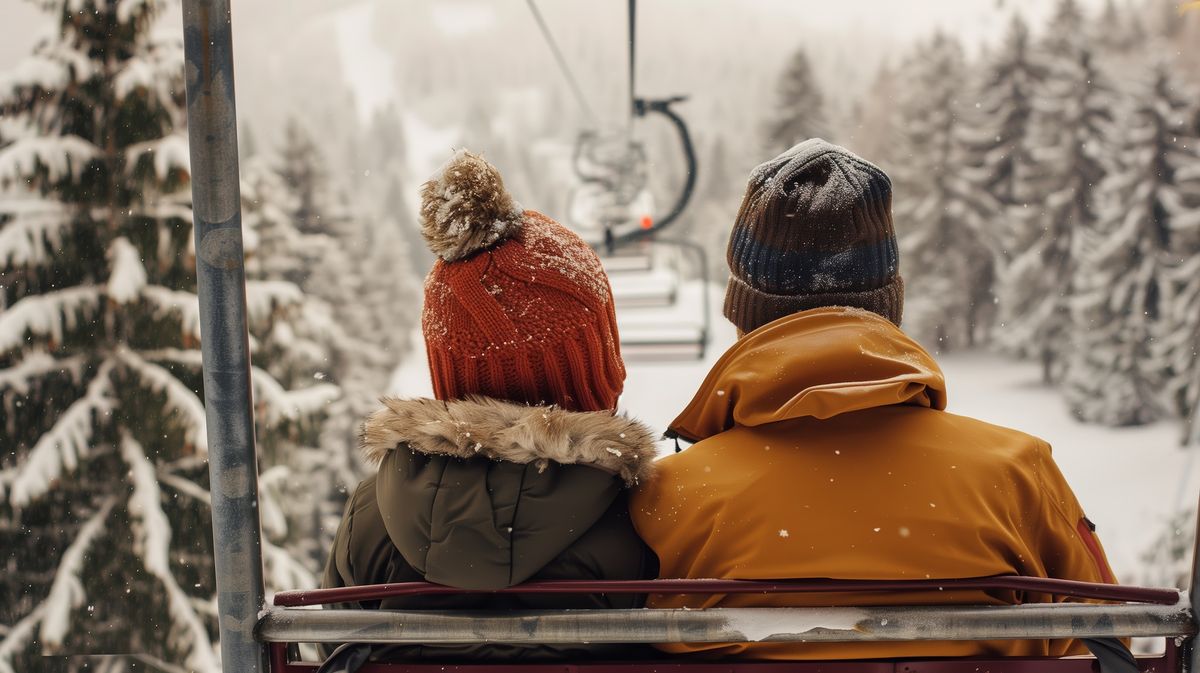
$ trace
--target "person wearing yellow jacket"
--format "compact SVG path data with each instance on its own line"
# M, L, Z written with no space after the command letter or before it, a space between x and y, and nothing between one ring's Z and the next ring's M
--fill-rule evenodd
M963 578L1011 574L1113 583L1113 574L1090 524L1042 439L945 411L947 387L939 367L925 350L901 330L903 287L891 214L891 184L883 170L841 148L817 139L804 142L754 170L728 247L731 273L724 314L739 328L740 339L718 360L688 406L670 426L670 433L695 444L658 462L656 476L636 489L630 507L635 528L658 556L663 578L781 579L786 578L889 579ZM1078 641L944 641L848 643L673 643L659 646L666 652L765 659L836 659L985 656L1056 656L1087 653ZM1003 591L938 591L899 594L656 596L647 605L654 608L839 605L1008 604L1053 601L1052 596Z

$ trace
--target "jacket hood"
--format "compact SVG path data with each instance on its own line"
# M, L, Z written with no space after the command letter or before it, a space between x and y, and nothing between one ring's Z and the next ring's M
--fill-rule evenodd
M385 407L370 416L363 426L362 445L368 459L379 463L374 490L386 535L408 564L428 581L465 588L493 589L521 583L570 551L578 540L598 526L608 512L624 503L623 490L647 476L655 456L654 435L641 423L602 412L572 412L553 407L532 407L484 397L445 402L427 399L384 399Z
M620 476L628 487L649 475L655 455L654 433L641 422L603 412L574 412L555 407L531 406L483 397L472 397L455 401L385 398L381 400L385 407L369 416L362 426L360 445L366 460L375 466L402 443L415 452L461 458L482 457L519 464L537 463L542 469L550 462L591 466Z
M718 360L688 406L669 427L675 435L696 442L738 426L753 426L806 417L821 419L870 408L904 404L944 409L947 401L943 373L929 354L887 319L862 309L830 307L804 311L776 320L743 337Z

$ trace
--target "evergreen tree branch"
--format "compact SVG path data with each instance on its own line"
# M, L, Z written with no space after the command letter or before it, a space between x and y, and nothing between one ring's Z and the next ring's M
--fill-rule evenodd
M17 507L23 506L48 491L52 481L75 469L80 458L86 457L90 450L90 442L97 424L114 408L114 401L110 396L112 383L109 377L114 363L107 359L99 368L83 396L62 413L53 427L40 438L18 469L17 475L13 478L9 495L10 502Z
M318 413L325 404L341 396L341 389L335 385L322 383L291 391L286 390L271 374L257 367L252 367L251 373L255 405L264 411L263 421L269 427L275 427L282 423Z
M187 659L188 665L197 671L218 671L207 630L191 605L190 597L178 586L170 568L169 551L172 532L168 518L161 508L161 493L155 468L146 456L143 447L125 431L120 442L121 456L128 466L133 488L128 505L129 512L137 519L134 526L135 552L141 556L145 568L162 583L167 592L168 608L174 626L187 636L189 653Z
M29 200L5 204L0 214L8 218L0 227L0 264L16 267L25 266L46 266L57 258L53 252L62 246L63 235L72 223L69 213L58 203Z
M193 211L188 205L180 203L172 203L164 201L155 202L131 207L128 211L130 217L154 219L179 219L191 224L193 220Z
M300 304L304 301L304 294L298 286L291 282L274 280L270 281L251 281L246 282L247 308L248 319L252 323L259 323L268 319L279 308Z
M59 44L42 46L38 52L23 59L13 68L0 77L0 97L19 97L24 93L60 91L71 82L72 69L77 80L89 78L93 69L89 60L81 57L78 51L70 49L63 49Z
M211 496L210 492L191 481L181 477L163 469L159 469L157 473L159 481L180 493L187 495L201 502L207 506L211 506Z
M105 522L115 502L115 498L109 496L100 508L83 526L60 560L50 591L43 603L46 607L41 620L39 637L44 650L53 653L60 652L69 628L72 613L84 605L86 594L81 577L85 556L94 542L105 530Z
M29 295L19 300L0 315L0 353L6 353L24 345L27 332L38 337L48 337L54 342L62 342L65 330L75 327L78 312L92 313L99 307L103 293L98 287L84 285L38 295Z
M317 582L313 573L306 567L295 559L287 550L268 540L263 539L263 557L267 583L273 590L287 590L308 588L317 586Z
M150 389L166 394L169 407L176 411L185 427L187 441L203 454L208 450L206 422L203 404L192 390L186 386L167 370L158 365L148 362L135 352L122 346L116 353L116 358L137 374Z
M11 392L21 395L28 393L31 382L56 373L70 373L73 379L78 381L81 377L85 359L82 355L61 359L57 359L42 351L33 351L28 353L16 364L6 369L0 369L0 392Z
M113 92L117 99L123 100L139 92L149 92L160 100L169 100L173 94L173 86L178 86L179 74L179 64L183 59L181 45L175 41L168 42L164 41L153 45L144 58L128 60L112 78Z
M137 300L146 284L147 276L137 248L125 236L113 239L108 251L110 270L107 286L107 295L113 301L119 304L127 304Z
M190 172L190 157L187 137L182 133L175 133L163 137L129 146L125 151L127 170L131 172L137 169L145 162L149 162L158 180L166 181L172 171Z
M198 298L194 293L180 290L175 290L157 285L147 285L141 289L140 295L151 304L157 316L174 315L179 316L184 334L200 340L200 327Z
M286 514L277 500L276 492L285 486L293 476L291 470L285 465L275 465L264 471L260 476L260 513L261 525L266 536L276 539L284 538L287 534L288 527Z
M128 503L128 510L134 518L135 553L142 557L145 568L157 577L170 572L168 552L171 535L171 526L160 506L160 493L155 469L146 456L142 447L127 431L121 431L120 450L122 458L129 468L129 477L132 482L133 490Z
M202 366L202 352L192 349L164 348L162 349L140 351L140 355L147 360L157 360L166 361L198 369Z
M179 667L147 654L135 654L130 656L136 660L163 672L164 673L190 673L185 669Z
M61 136L20 138L0 149L0 184L25 183L29 176L44 174L50 182L57 182L67 178L78 179L83 169L93 160L99 157L101 152L95 145L78 136L65 135Z
M12 666L12 658L23 651L34 637L35 630L42 620L47 608L46 603L39 603L32 611L15 624L11 628L0 643L0 673L18 673Z

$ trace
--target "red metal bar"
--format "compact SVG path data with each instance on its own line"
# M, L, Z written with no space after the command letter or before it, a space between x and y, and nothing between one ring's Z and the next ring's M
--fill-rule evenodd
M298 673L303 672L310 673L315 670L320 665L316 664L311 665L300 662L289 662L287 652L288 643L277 642L268 644L268 653L269 657L270 673Z
M1049 578L1015 576L930 580L851 580L817 579L768 581L750 580L683 579L583 581L577 580L536 581L497 590L470 590L423 582L392 583L338 588L279 592L274 595L274 606L291 607L345 603L405 596L494 594L578 594L601 593L690 594L737 594L852 593L957 590L1007 590L1049 594L1064 597L1153 604L1172 605L1180 600L1179 590L1173 589L1110 585Z
M686 673L1095 673L1095 659L1088 657L1072 658L1038 658L922 660L810 661L778 662L733 660L721 662L667 660L657 661L488 664L484 663L450 664L428 663L367 663L357 673ZM1165 656L1138 658L1141 673L1178 673L1177 657L1168 652ZM287 662L279 668L273 668L271 673L315 673L319 664L304 662Z

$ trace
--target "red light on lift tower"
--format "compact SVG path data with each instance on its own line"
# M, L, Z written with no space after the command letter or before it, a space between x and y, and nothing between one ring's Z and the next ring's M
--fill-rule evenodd
M648 230L653 228L653 220L652 216L648 215L643 215L640 221L641 230Z

